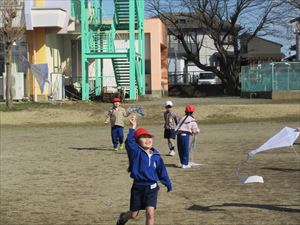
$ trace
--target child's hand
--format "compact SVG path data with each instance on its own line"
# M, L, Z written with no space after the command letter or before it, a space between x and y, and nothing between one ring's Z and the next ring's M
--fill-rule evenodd
M133 115L134 116L130 116L129 121L132 126L133 129L135 129L137 124L136 119L137 118Z

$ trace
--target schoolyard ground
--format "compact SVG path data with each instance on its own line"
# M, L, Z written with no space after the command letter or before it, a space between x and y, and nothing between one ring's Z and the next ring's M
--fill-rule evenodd
M197 148L193 158L195 162L204 164L198 168L184 170L176 167L178 156L166 157L167 147L163 138L162 117L164 99L140 102L145 108L146 118L138 117L138 122L155 134L154 145L162 154L173 183L173 191L168 194L164 185L160 185L157 209L155 219L156 225L299 225L300 221L300 160L296 154L300 155L300 140L295 141L294 150L285 148L258 154L240 169L241 176L259 175L264 177L265 184L240 184L236 172L237 166L244 158L245 153L258 147L285 126L294 127L300 126L300 102L276 102L269 100L253 100L233 98L179 99L172 99L175 103L175 109L182 115L184 105L190 103L195 104L197 109L196 115L201 131L197 139ZM132 182L127 172L128 160L125 152L116 153L111 149L110 128L103 126L104 111L109 108L110 104L82 103L65 103L53 105L33 105L29 106L19 104L13 112L1 111L1 124L0 145L1 149L0 224L5 225L114 225L119 213L128 209L130 192ZM132 225L144 224L145 215L142 211L138 220L127 223ZM127 102L126 106L135 104ZM128 130L128 125L125 130L126 135Z

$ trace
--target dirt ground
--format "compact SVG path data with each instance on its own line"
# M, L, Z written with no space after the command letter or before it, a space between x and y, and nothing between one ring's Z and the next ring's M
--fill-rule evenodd
M126 170L128 164L126 152L118 153L112 151L108 127L92 126L50 126L1 126L1 207L0 224L8 225L114 225L119 213L128 209L130 188L132 182ZM257 147L285 126L295 127L299 125L299 120L295 122L259 122L216 124L200 124L201 133L197 138L197 149L193 161L204 164L199 168L185 170L174 167L179 157L166 157L166 144L162 137L162 125L145 126L155 135L154 146L161 151L173 184L173 192L167 193L164 185L160 185L155 224L167 225L300 225L300 162L293 151L289 149L275 150L255 156L241 171L242 176L253 175L262 175L266 183L241 185L235 173L238 164L243 158L245 153ZM139 219L128 223L133 225L144 224L144 213L142 212ZM296 152L300 154L300 139L294 146Z

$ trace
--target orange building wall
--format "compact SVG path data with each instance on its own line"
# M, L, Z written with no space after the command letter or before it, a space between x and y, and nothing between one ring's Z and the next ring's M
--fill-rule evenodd
M167 76L168 78L167 63L168 56L167 43L167 30L165 26L160 19L156 18L149 19L145 19L145 34L150 34L150 52L151 58L150 56L151 62L151 88L153 96L160 96L163 91L166 93L168 90L168 81Z

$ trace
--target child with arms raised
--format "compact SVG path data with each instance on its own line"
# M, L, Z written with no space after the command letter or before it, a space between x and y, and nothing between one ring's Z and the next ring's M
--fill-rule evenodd
M146 225L154 225L154 214L156 207L159 187L157 183L159 181L167 187L169 193L172 189L172 185L162 158L158 151L152 147L153 142L152 141L153 135L143 128L136 129L136 118L131 116L130 121L132 127L129 131L125 144L129 160L129 166L128 171L130 172L130 176L134 181L131 189L130 206L130 210L125 213L121 213L117 221L117 225L124 225L128 220L137 218L140 210L145 209L146 211Z

